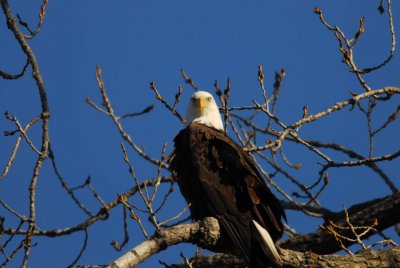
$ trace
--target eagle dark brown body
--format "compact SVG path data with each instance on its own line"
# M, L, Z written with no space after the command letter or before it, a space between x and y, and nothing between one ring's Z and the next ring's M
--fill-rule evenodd
M191 215L194 220L200 220L208 216L217 218L221 228L221 237L218 244L210 250L234 254L243 257L251 267L263 267L271 265L271 261L263 251L252 220L254 220L267 230L274 242L282 236L283 230L282 217L286 219L285 213L278 200L269 189L250 158L243 149L223 132L198 123L192 123L175 137L175 149L170 158L171 168L176 174L180 190L190 206Z

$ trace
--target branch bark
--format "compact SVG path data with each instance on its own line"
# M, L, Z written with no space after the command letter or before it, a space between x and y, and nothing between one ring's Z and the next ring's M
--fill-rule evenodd
M13 33L21 49L28 58L28 60L32 68L32 76L36 83L39 93L42 112L41 118L43 122L42 127L42 137L40 153L35 165L29 188L29 226L25 241L24 249L25 253L21 267L27 267L29 257L32 244L32 238L36 225L36 190L40 172L44 161L46 159L50 142L49 129L49 121L50 113L46 91L39 67L38 63L34 54L25 37L21 31L18 24L13 15L7 0L1 0L0 4L7 21L7 26ZM38 28L39 31L40 26Z
M108 268L123 268L134 267L149 257L157 253L166 249L170 246L180 243L194 243L202 247L213 246L219 238L219 226L218 221L214 218L205 218L204 220L190 224L180 225L163 230L149 239L143 242L109 265Z
M371 204L361 209L357 205L350 208L348 211L350 215L350 222L355 226L371 226L377 218L378 224L375 230L382 231L400 222L400 193L396 193ZM316 231L311 233L293 238L284 242L280 246L284 248L304 252L311 251L317 254L331 254L341 250L340 246L332 235L320 228ZM334 221L336 225L344 226L346 221L344 214L337 214L342 216ZM350 230L342 230L340 234L347 237L352 237L352 234ZM349 241L342 241L346 247L350 246L353 243ZM363 237L364 239L374 234L372 231Z
M219 228L218 221L213 218L205 218L204 220L190 224L175 226L164 230L134 248L109 265L108 268L127 268L134 267L156 253L166 249L170 246L180 243L192 243L205 248L214 245L219 237ZM319 255L310 251L304 252L296 251L285 249L280 249L282 259L284 268L317 267L400 267L400 247L393 247L395 248L377 251L370 250L362 251L355 255ZM245 264L243 260L235 256L226 254L219 253L210 255L198 257L192 260L196 268L213 268L217 267L222 268L242 268ZM174 268L187 267L186 262L185 264L169 265L168 267Z
M391 249L378 251L363 251L355 255L318 255L311 252L300 252L289 250L280 250L282 254L281 256L283 263L282 268L311 268L324 267L347 268L351 267L364 268L387 267L400 267L400 247L396 247ZM244 262L240 259L231 255L218 253L216 254L198 257L195 261L195 268L243 268ZM187 264L179 264L177 265L170 265L169 268L187 268Z

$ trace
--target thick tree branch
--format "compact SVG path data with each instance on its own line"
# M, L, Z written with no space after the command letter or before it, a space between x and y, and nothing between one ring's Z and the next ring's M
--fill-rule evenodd
M362 251L355 255L317 255L311 252L300 252L289 250L281 250L283 264L282 268L300 268L333 267L337 268L352 267L364 268L371 267L400 267L400 247L396 247L391 249L378 251ZM240 259L234 256L225 254L212 254L214 255L201 256L195 259L195 268L243 268L244 262ZM178 265L169 265L170 268L186 268L187 264L180 264Z
M361 210L359 205L351 207L348 211L350 215L349 218L353 225L358 226L371 226L376 219L378 223L376 227L375 227L377 231L381 231L400 222L400 193L396 193L376 202L370 202L372 203ZM341 250L342 249L335 239L331 234L320 228L315 232L293 238L282 243L280 247L304 252L309 251L319 254L331 254ZM337 214L342 216L334 220L333 220L336 225L345 226L346 220L343 214ZM352 237L351 230L342 230L340 234L347 237ZM352 243L347 240L343 242L346 247L351 245ZM363 237L364 239L374 234L372 232L367 234Z
M176 226L162 231L134 248L107 267L112 268L127 268L134 267L146 259L171 246L180 243L185 243L189 242L205 248L214 245L219 236L219 226L217 220L213 218L206 218L205 220L190 224ZM399 267L400 259L400 247L395 247L390 249L377 251L370 250L362 251L355 255L318 255L310 251L302 252L285 249L280 249L281 255L283 262L283 267L287 268L302 267L395 267ZM231 255L219 253L211 255L196 257L189 261L194 264L196 268L211 268L215 267L224 268L242 268L245 264L241 258ZM172 268L187 267L187 263L175 265L167 265Z
M175 226L161 231L149 239L143 242L131 250L108 266L110 268L124 268L133 267L142 262L149 257L161 251L166 249L170 246L180 243L191 242L189 243L194 243L200 246L211 246L215 244L219 237L219 226L218 221L214 218L205 218L204 220L190 224Z

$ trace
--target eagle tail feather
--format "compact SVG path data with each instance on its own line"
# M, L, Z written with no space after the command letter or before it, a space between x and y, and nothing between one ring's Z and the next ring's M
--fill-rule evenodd
M276 264L280 266L282 266L282 261L273 241L270 235L267 230L254 220L252 220L252 221L259 236L259 240L261 243L263 250L268 257Z

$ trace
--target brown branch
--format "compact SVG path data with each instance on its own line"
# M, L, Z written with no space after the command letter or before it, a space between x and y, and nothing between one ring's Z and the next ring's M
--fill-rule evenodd
M29 138L26 133L24 129L21 125L19 121L16 117L17 116L9 114L6 110L5 114L6 118L13 122L14 122L17 127L18 132L20 132L26 141L33 151L37 153L37 154L41 154L42 153L38 151L31 140ZM30 125L29 123L28 125Z
M276 171L280 173L285 177L291 182L297 186L301 191L303 191L306 196L311 200L315 200L315 198L309 190L305 185L301 183L286 171L277 164L270 160L264 155L260 152L256 152L260 157L273 167Z
M353 252L344 245L343 241L348 241L350 245L358 243L357 244L361 246L364 251L367 247L362 240L365 235L372 230L375 234L377 232L375 228L378 223L376 219L370 226L355 226L351 223L348 212L345 207L344 211L345 217L345 225L336 225L333 221L328 221L328 224L325 226L321 225L320 227L324 230L331 234L336 240L341 248L349 254L353 255ZM343 230L350 231L352 233L347 232L351 236L346 236L341 234ZM356 232L360 230L360 233Z
M1 71L0 72L0 77L1 77L7 80L13 80L18 79L24 75L30 63L28 57L27 61L22 70L20 73L16 74L15 75L11 74Z
M98 221L107 219L109 215L109 211L121 203L119 198L118 198L108 203L102 208L93 216L88 218L84 221L74 226L63 229L45 230L36 229L33 233L34 236L39 236L54 237L68 235L75 232L82 231ZM28 230L6 229L5 228L4 233L10 235L16 234L21 235L26 235ZM132 196L137 193L139 189L137 185L123 194L120 194L128 198ZM157 183L158 179L149 179L140 184L140 187L144 187L144 185L153 186ZM161 182L167 182L169 183L175 179L169 176L168 176L162 178Z
M323 16L322 10L318 8L314 8L314 13L319 15L319 18L321 22L328 30L333 32L339 44L339 49L343 56L342 62L345 63L356 76L358 80L361 85L367 92L372 90L367 84L361 75L354 61L353 55L353 51L355 47L355 45L359 38L356 38L352 45L352 40L349 40L344 33L340 30L338 26L333 27L327 23ZM358 37L364 31L363 24L363 19L360 23L360 28L358 32ZM357 36L357 32L356 35Z
M104 209L106 206L106 204L102 198L97 192L94 188L93 186L90 182L90 177L89 177L87 185L89 190L91 191L94 197L103 207Z
M230 118L228 106L228 104L230 93L230 79L228 78L227 82L227 86L223 93L221 90L219 84L217 80L215 80L214 85L215 90L216 94L217 95L222 106L221 111L223 111L224 115L224 129L227 134L228 128L227 130L228 120ZM236 134L237 136L237 131Z
M6 210L10 213L19 218L21 221L26 222L28 221L28 218L26 216L19 213L13 209L6 203L1 199L0 200L0 205ZM1 230L3 226L3 222L0 221L0 236L1 234ZM0 220L4 218L0 217Z
M197 87L192 78L187 75L183 69L181 69L181 75L185 82L191 86L195 91L199 91L200 89Z
M74 189L69 187L67 183L63 177L61 175L56 164L54 152L53 151L50 146L49 151L49 157L51 161L53 169L56 175L56 176L62 187L72 199L77 206L87 215L89 216L93 216L89 209L84 206L79 200L74 193ZM89 177L82 186L81 186L75 189L79 189L84 187L88 185L90 178L91 177Z
M76 258L74 259L70 265L68 265L68 268L73 267L74 267L77 262L79 261L85 251L87 247L89 235L88 234L88 230L86 229L84 229L85 236L82 247Z
M134 168L127 155L126 150L123 144L124 143L121 143L121 147L123 152L124 158L124 160L129 167L129 172L131 176L134 180L138 189L141 198L147 209L148 210L146 212L150 215L151 223L155 226L156 230L160 230L160 226L153 209L153 200L155 196L158 186L161 182L161 178L160 173L158 173L157 180L155 184L154 185L153 198L150 198L147 188L147 184L144 184L144 187L146 195L144 193L134 170ZM165 155L165 146L164 144L163 151L163 155ZM158 168L159 172L161 169L161 165L159 165ZM162 160L159 162L162 163ZM137 222L140 224L140 221Z
M176 104L176 99L173 106L170 106L167 102L160 94L158 91L154 81L153 80L150 84L150 89L154 91L156 99L160 101L166 108L184 124L186 123L186 121L175 108Z
M134 267L151 256L169 247L178 243L185 243L189 242L205 248L212 246L217 240L219 236L219 232L218 221L213 218L206 218L205 220L190 224L176 226L162 231L158 234L140 244L106 267L113 268L127 268ZM355 255L330 255L322 256L309 251L304 253L286 249L280 249L283 267L351 267L356 264L360 267L393 267L400 262L400 250L397 246L388 250L374 251L370 250L360 252ZM226 254L213 254L205 256L196 256L183 264L177 265L165 265L170 268L187 267L187 263L195 263L197 268L216 267L242 267L246 264L240 258Z
M362 155L352 150L348 149L343 146L339 144L333 143L322 143L318 141L307 141L314 146L321 148L327 148L347 154L349 157L354 158L361 160L366 159ZM388 186L394 194L398 192L397 188L388 176L377 166L375 162L366 162L365 165L370 168L379 175Z
M382 161L390 161L400 156L400 150L392 154L380 156L381 157L368 158L362 159L358 161L337 162L331 162L326 165L326 167L344 167L344 166L348 167L353 166L357 166L364 165L368 163L374 163Z
M289 250L280 250L283 264L281 268L304 268L327 267L345 268L348 267L369 268L376 267L397 267L400 262L400 247L396 247L391 249L376 251L362 251L355 255L318 255L311 252L300 252ZM232 255L219 253L211 255L201 256L196 258L196 268L243 268L245 264L242 260ZM177 265L169 265L168 268L187 268L186 264L179 264Z
M320 148L328 148L337 151L341 152L347 155L351 158L355 158L364 162L360 163L356 163L365 165L370 168L379 175L388 186L393 193L399 192L397 188L388 176L378 167L376 163L370 160L364 160L368 158L366 158L360 154L352 150L348 149L343 146L339 144L333 143L323 143L319 141L313 140L302 140L299 138L294 138L293 135L298 135L290 131L290 136L285 139L292 142L305 144L310 150L315 151L311 148L315 147ZM256 125L251 121L239 115L235 114L231 114L231 116L237 118L242 122L256 131L264 134L268 134L272 135L279 138L281 134L275 131L262 128ZM247 151L254 151L263 150L267 148L271 148L274 144L272 142L264 146L260 146L255 148L251 147L243 148ZM396 112L392 114L393 118L396 114Z
M115 240L112 241L111 244L114 248L115 250L120 251L122 250L129 241L128 223L127 218L127 208L125 207L123 207L123 226L124 238L122 242L123 243L119 243Z
M284 129L280 134L276 135L278 139L265 145L257 147L251 148L245 148L246 151L259 151L269 149L274 153L281 148L283 142L286 138L289 135L295 139L298 142L302 144L310 150L314 152L326 161L331 162L330 158L315 148L299 137L297 133L293 130L297 129L303 124L297 124L300 120L296 123L291 126L287 126L282 122L280 120L277 116L270 112L268 108L261 107L254 99L253 101L260 110L267 114L269 118L273 119L278 125ZM328 111L323 111L326 112Z
M124 205L124 209L128 209L130 213L130 218L136 221L138 224L145 238L148 239L148 235L142 222L141 218L136 215L134 209L132 209L136 207L132 206L134 205L129 203L127 197L123 196L125 195L118 195L119 199L120 203L121 203ZM145 211L141 210L139 211L145 212L147 211ZM138 208L135 209L137 209L139 210ZM125 214L125 211L124 212Z
M133 140L129 134L124 130L122 125L120 122L120 117L116 115L112 106L109 98L106 91L102 78L102 73L101 68L97 66L96 69L96 77L99 89L103 100L102 104L107 109L105 110L101 108L93 102L90 98L86 98L87 103L99 111L111 117L119 132L123 139L144 159L152 163L152 164L159 165L159 160L151 158L150 156L145 153L144 149L139 147ZM167 168L167 163L162 163L162 168Z
M43 0L43 2L41 5L41 10L39 14L39 20L36 29L33 31L30 29L27 23L23 21L21 17L17 14L18 21L20 25L24 27L30 34L31 35L25 35L23 36L27 39L31 39L35 37L39 32L43 23L46 13L46 10L45 10L48 3L48 0Z
M2 174L0 176L0 180L2 180L8 173L16 157L20 144L21 141L23 137L23 136L22 132L17 139L16 141L10 157L9 158L5 167ZM25 132L26 133L28 129L42 118L41 114L33 119L27 124L23 130L23 132ZM11 135L13 134L5 133L5 135Z
M305 142L300 139L297 134L292 131L302 126L303 124L310 123L328 115L345 107L350 105L354 105L361 100L367 98L374 96L379 96L383 94L386 94L390 96L394 94L400 94L400 88L396 87L386 87L379 89L375 90L371 90L361 94L356 95L349 99L344 101L338 102L332 106L325 110L315 114L310 115L299 120L292 124L287 126L283 123L273 114L267 109L259 104L255 101L253 101L259 110L260 109L272 119L280 126L284 129L278 136L278 139L273 143L262 146L255 148L248 149L248 151L253 151L264 150L272 148L273 152L280 148L283 141L287 135L290 135L311 150L315 152L323 158L328 162L332 162L329 158L314 148L310 146Z
M0 265L1 268L5 267L16 255L23 247L25 244L25 240L21 240L23 241L20 241L19 245L15 248L9 256L5 256L7 257L5 261Z
M32 75L36 83L39 93L41 104L42 119L43 123L42 128L42 144L39 155L34 168L32 178L29 187L29 228L26 235L24 248L25 252L23 259L22 267L26 267L27 265L30 252L32 246L31 241L36 225L36 207L35 203L36 193L36 188L40 171L43 163L46 157L50 141L49 136L49 131L48 126L50 113L44 83L40 71L38 63L34 54L21 31L14 17L7 1L8 0L1 0L0 4L7 19L7 26L12 31L22 50L27 56L32 67Z
M157 191L161 181L161 163L165 162L166 155L167 143L164 143L163 148L162 146L162 151L160 161L158 166L157 164L157 182L155 186L154 187L153 193L149 201L151 205L152 204L154 203L154 200L157 194Z
M264 80L265 76L263 72L263 66L260 64L258 67L258 80L260 85L261 91L262 89L262 94L264 102L262 103L266 104L267 102L267 94L265 88Z
M378 96L382 94L400 94L400 88L396 87L385 87L385 88L374 90L353 96L353 98L351 98L345 101L339 102L327 109L316 114L313 114L299 120L293 124L288 127L295 129L303 124L312 122L320 118L328 115L335 111L339 110L345 107L346 106L353 105L362 99L368 98L372 96Z
M350 215L349 220L356 226L370 226L377 218L378 224L376 227L376 231L382 231L400 222L400 192L381 199L371 201L361 205L355 205L348 209ZM333 236L321 229L317 230L317 231L288 240L282 243L280 247L300 251L311 251L317 254L331 254L341 250L341 249ZM344 226L346 223L346 218L344 212L336 214L339 216L332 220L337 226ZM341 234L344 236L351 236L351 231L345 229ZM351 245L352 243L348 241L343 242L346 247ZM369 233L364 236L364 239L372 235L374 233Z
M391 0L387 0L388 9L388 13L389 25L391 37L391 46L390 50L389 55L382 63L376 66L368 68L360 69L357 71L364 74L367 73L371 72L380 68L386 65L393 58L396 46L396 41L394 28L392 10L391 4ZM383 10L382 2L381 1L380 7L382 7L382 9L379 8L380 11Z
M280 72L281 73L275 72L275 79L274 86L273 84L274 89L271 95L268 99L266 103L268 106L268 108L270 103L272 100L272 105L271 110L272 114L275 114L275 111L279 95L283 79L285 76L285 70L283 66ZM269 119L266 128L269 129L271 125L272 121L270 117Z
M175 100L173 105L172 108L175 109L177 104L180 102L180 97L182 93L183 89L181 84L180 86L179 84L178 91L175 95Z
M130 117L134 117L142 115L148 113L153 110L155 106L154 105L150 105L148 106L140 112L126 114L119 117L119 119L124 119Z
M372 136L374 136L384 129L391 123L395 121L400 111L400 105L398 105L396 109L381 126L374 131L372 132Z
M285 210L289 210L306 211L305 213L308 215L316 217L320 217L325 219L338 217L337 215L339 214L328 209L320 206L311 205L302 203L291 202L283 201L281 200L280 202L282 206Z

